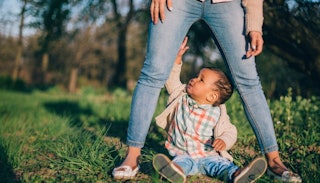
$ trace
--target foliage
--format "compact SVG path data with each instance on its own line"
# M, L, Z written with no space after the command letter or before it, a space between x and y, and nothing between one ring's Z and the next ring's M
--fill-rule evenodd
M288 88L292 88L292 96L312 96L312 93L316 93L320 88L320 87L315 87L309 79L309 77L304 73L297 72L289 66L287 62L273 54L270 50L266 48L263 53L263 54L256 58L256 62L257 68L263 88L265 93L268 98L275 98L279 99L281 96L286 94ZM303 82L296 82L298 81L305 81Z
M308 79L301 82L301 86L305 84L314 85L319 81L320 75L320 69L319 65L320 61L320 52L319 43L320 39L319 35L320 27L320 0L279 0L275 1L271 0L264 0L264 7L265 11L264 18L264 36L267 48L284 60L288 63L288 66L299 72L308 76ZM319 88L317 92L319 93Z
M124 90L118 88L108 91L95 89L91 87L82 88L77 94L68 94L56 87L44 92L35 90L31 93L14 92L6 90L0 90L0 119L1 123L0 134L0 147L1 181L8 182L118 182L111 178L111 172L114 166L118 165L126 152L125 142L127 125L130 109L131 94ZM293 97L290 89L287 95L280 98L280 100L270 101L271 110L275 123L275 127L281 154L287 165L293 170L301 174L305 182L316 182L320 178L318 174L320 157L319 141L320 141L318 133L320 129L319 120L319 99L315 97L308 99L300 97ZM238 141L231 152L235 159L235 163L241 166L247 163L255 157L260 155L256 140L243 112L238 96L234 94L227 104L228 112L233 123L237 126L239 134ZM152 156L156 153L165 151L163 146L165 134L152 123L141 160L141 171L135 181L142 182L165 182L154 172L151 164ZM204 176L189 177L191 182L207 182L218 181ZM165 105L167 96L164 90L159 100L159 105L156 113L161 112ZM265 175L257 182L274 182L269 176Z
M132 84L138 79L144 58L147 39L148 24L150 20L147 1L121 0L117 1L85 0L20 0L19 5L25 4L25 26L20 25L22 30L35 26L36 30L33 34L23 38L23 43L21 64L15 64L15 59L19 49L18 38L11 34L6 34L9 24L15 25L11 18L23 20L22 12L24 6L19 6L19 15L0 14L0 24L3 25L0 31L0 75L14 75L12 71L16 69L19 73L18 78L33 86L42 85L56 85L63 86L71 92L75 92L85 86L100 86L113 87L121 86L132 90ZM293 87L293 96L300 95L307 97L320 94L320 89L317 85L319 78L319 49L318 45L319 39L319 1L299 0L264 0L264 27L265 51L257 59L265 91L269 97L277 98L286 93L286 88ZM210 31L202 21L193 24L188 34L190 48L185 58L189 65L183 77L188 77L190 73L195 73L199 66L211 64L222 64L221 59L212 40ZM279 67L283 68L278 72Z
M51 42L60 38L65 31L66 27L66 22L68 19L70 15L70 11L68 6L66 5L69 5L69 0L52 0L48 1L44 0L32 0L30 8L31 8L36 21L30 24L43 31L43 38L39 41L41 41L42 49L46 52L49 47L50 42Z
M281 151L288 152L283 156L287 159L291 159L291 161L295 161L300 164L302 169L308 169L309 171L313 171L317 169L311 162L319 161L319 157L320 156L316 155L320 153L319 142L319 138L318 131L314 131L314 129L320 130L320 124L316 121L320 121L319 99L315 97L311 97L310 99L306 99L299 97L293 98L291 92L290 88L287 96L281 97L279 101L276 101L271 104L271 112L274 117L276 133L281 137L278 141ZM308 175L310 179L316 181L317 179L316 175ZM305 164L301 162L308 162Z
M0 88L3 89L12 90L23 91L27 91L29 90L24 81L20 79L14 81L11 77L5 76L0 76Z

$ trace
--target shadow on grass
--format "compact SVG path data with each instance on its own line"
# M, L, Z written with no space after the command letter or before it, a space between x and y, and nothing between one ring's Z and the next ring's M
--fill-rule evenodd
M96 117L94 111L89 107L81 107L77 102L67 101L60 101L58 102L48 102L44 104L45 108L50 112L63 117L70 117L70 126L72 127L76 127L80 128L85 131L84 126L90 126L90 124L85 124L83 123L89 123L82 120L85 119L80 117L83 116L88 118L92 117L94 120L91 125L97 126L95 125L98 125L102 130L102 128L106 128L108 129L107 134L107 136L110 136L120 138L123 143L125 140L126 135L127 123L126 121L114 121L107 119L103 119Z
M50 112L62 116L70 116L71 120L70 125L73 127L83 128L85 122L81 120L80 116L95 116L94 111L89 107L84 108L80 106L77 102L69 101L60 101L58 102L48 102L44 104L45 108ZM107 136L112 137L119 138L122 143L126 142L128 124L128 120L120 120L102 119L97 117L95 123L98 124L101 128L107 128ZM162 149L164 146L159 147L160 143L161 143L162 139L154 138L152 137L160 137L164 135L161 133L156 125L152 124L148 134L153 134L147 136L146 143L146 147L151 148L155 150Z
M107 122L111 120L105 119L101 119L100 122L100 126L104 126L108 129L107 134L108 137L112 137L119 138L122 143L126 145L128 126L128 121L119 121ZM146 138L146 142L144 148L152 150L158 152L164 153L166 151L163 151L164 147L163 143L165 135L159 128L159 127L152 123L149 130L148 134Z
M83 123L80 118L80 115L93 115L93 111L89 108L81 108L77 102L67 101L60 101L58 102L50 102L44 103L44 107L50 112L58 115L63 117L70 116L71 120L71 124L69 124L73 127L82 127L83 125Z
M82 130L86 130L84 129L85 123L82 118L81 120L81 116L85 116L88 118L93 117L95 120L92 125L93 125L97 124L102 130L102 128L106 128L108 129L107 136L115 137L119 138L123 142L125 141L126 133L127 125L128 127L127 121L114 121L107 119L103 119L96 117L94 111L89 107L82 107L77 103L79 102L65 101L61 101L57 102L48 102L44 104L44 107L50 112L63 117L70 117L70 125L71 127L75 127L82 128ZM87 126L89 125L90 127L90 124L86 124Z
M52 84L45 84L44 82L40 82L41 79L38 78L44 78L43 74L39 76L39 73L35 73L33 77L34 78L33 81L37 81L35 83L31 84L27 84L23 79L19 78L17 80L13 80L10 76L0 76L0 89L17 92L26 93L30 93L34 90L38 90L45 91L55 86Z
M107 128L107 132L106 136L111 137L119 138L122 143L124 143L126 142L127 130L128 126L128 122L124 120L119 121L115 121L109 122L112 120L104 119L99 119L99 126Z
M81 118L80 116L85 116L93 118L94 120L93 124L95 128L106 129L106 138L114 138L119 139L122 145L126 143L127 132L128 126L128 121L126 120L103 119L96 116L93 109L89 107L85 108L81 106L76 102L70 101L61 101L57 102L49 102L44 104L45 108L50 112L64 117L68 116L72 117L71 118L70 126L79 128L84 131L89 131L85 128L85 127L89 125L88 122L81 121L85 118ZM163 144L164 135L155 124L151 124L151 126L147 137L145 146L143 149L144 151L149 153L151 151L158 153L162 153L167 154ZM150 175L153 170L151 161L145 160L141 164L141 172ZM119 158L119 154L111 154L115 161L115 165L119 165L123 160ZM112 172L108 172L109 174Z
M7 156L5 148L0 144L0 183L15 183L19 182L14 172L12 167L8 161L8 156Z

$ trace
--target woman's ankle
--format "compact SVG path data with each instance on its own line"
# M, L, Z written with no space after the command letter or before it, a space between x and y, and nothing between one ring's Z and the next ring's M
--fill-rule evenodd
M134 168L138 167L139 161L139 157L141 156L138 156L138 157L134 159L130 158L126 158L122 163L121 166L129 166L133 169L136 169Z
M125 166L123 165L129 166L134 169L135 168L137 167L139 163L139 159L141 154L141 148L131 147L129 145L127 155L125 159L122 163L121 166Z
M283 172L288 170L286 166L283 163L279 155L279 153L280 152L277 151L273 152L266 154L268 166L270 168L268 169L275 173L281 175Z

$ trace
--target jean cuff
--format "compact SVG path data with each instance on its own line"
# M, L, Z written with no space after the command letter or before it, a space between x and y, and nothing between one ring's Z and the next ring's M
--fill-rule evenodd
M144 142L136 142L128 140L127 139L126 144L129 146L139 148L143 148L144 146Z

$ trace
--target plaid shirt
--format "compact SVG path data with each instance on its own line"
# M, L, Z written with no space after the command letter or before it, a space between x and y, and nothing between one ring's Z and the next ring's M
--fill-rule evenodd
M211 155L217 155L218 152L212 151L213 134L213 130L216 125L220 115L220 107L212 107L212 105L199 105L192 99L186 94L182 96L179 100L178 104L175 109L175 115L172 119L168 132L168 138L165 145L169 152L173 156L187 154L192 157L195 158L205 157Z

